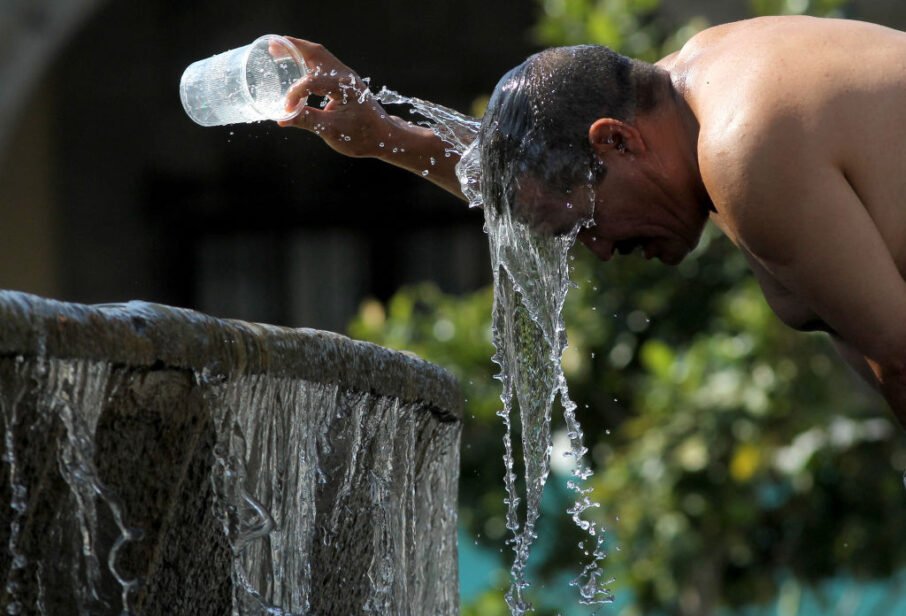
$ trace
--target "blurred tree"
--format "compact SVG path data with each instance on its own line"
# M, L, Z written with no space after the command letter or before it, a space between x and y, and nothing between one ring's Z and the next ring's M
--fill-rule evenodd
M857 578L884 578L906 565L906 525L901 524L905 494L901 474L906 464L906 447L880 399L843 366L821 334L798 334L779 323L765 303L739 251L710 227L698 248L676 269L630 257L605 265L580 248L574 255L572 277L577 285L565 305L569 345L562 362L597 466L595 497L602 503L601 518L612 534L608 567L616 578L615 589L627 591L636 599L625 613L711 614L718 608L770 601L787 581L818 589L820 581L842 571ZM500 405L490 339L491 289L464 297L448 297L428 285L401 290L386 306L368 301L349 330L352 336L411 351L448 368L460 378L467 399L462 462L460 523L476 538L486 537L496 549L504 543L501 427L495 413ZM678 26L663 19L658 0L543 0L536 35L546 45L596 42L649 61L676 49L708 22L700 16ZM574 570L579 560L574 544L580 539L567 515L547 515L548 532L556 536L532 577L536 586L555 586L565 570ZM805 13L826 15L840 11L842 0L751 0L752 13ZM463 614L492 614L506 611L500 586L463 608ZM540 613L547 613L542 592L535 593ZM550 606L550 613L566 613L565 606Z

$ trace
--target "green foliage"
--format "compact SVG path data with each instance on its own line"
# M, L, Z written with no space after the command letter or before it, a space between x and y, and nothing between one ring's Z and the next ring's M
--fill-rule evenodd
M751 10L754 15L788 15L805 14L821 16L838 16L841 8L846 4L846 0L749 0Z
M541 0L542 14L535 31L536 40L546 45L571 45L589 43L603 44L629 56L648 61L653 61L680 48L685 41L697 32L707 26L707 22L701 18L695 18L682 25L674 24L659 13L660 0Z
M765 601L776 595L784 572L809 585L840 570L867 577L886 576L904 564L905 527L899 523L904 491L897 468L906 467L906 451L881 402L834 355L823 335L794 333L775 319L746 270L743 258L728 241L709 230L697 251L675 270L630 255L604 267L585 251L577 248L571 276L577 284L565 305L570 344L563 362L598 469L595 489L606 525L615 536L607 566L617 579L617 590L630 588L639 609L706 615L709 607ZM498 548L503 542L502 429L494 412L501 406L489 339L491 296L488 290L460 298L442 295L431 285L400 290L385 310L377 303L368 303L349 332L354 336L416 353L453 371L461 380L467 402L462 461L461 520L471 534ZM533 580L550 586L562 570L576 570L578 537L566 514L546 515L558 540ZM463 613L490 613L503 603L501 593L490 591Z
M434 285L424 285L397 293L385 307L374 301L364 303L357 318L349 327L349 334L356 339L376 341L385 346L415 353L444 366L458 378L463 385L470 412L482 420L493 420L498 407L499 388L492 378L496 370L490 359L493 354L490 321L493 296L491 287L469 296L455 297L444 295Z
M696 251L675 269L629 256L604 265L580 247L574 253L571 291L565 307L569 344L562 361L595 464L595 498L602 503L601 517L610 533L608 572L616 576L616 591L629 591L636 600L631 613L709 614L719 607L770 600L786 578L808 587L837 572L878 579L906 565L906 525L901 523L904 494L901 472L906 465L906 448L882 401L841 364L823 334L799 334L781 325L765 303L739 251L710 228ZM458 375L467 401L461 467L460 521L472 536L497 550L504 545L501 424L495 413L501 407L490 339L491 289L463 297L450 297L427 285L401 290L386 307L369 301L349 330L352 336L416 353ZM666 17L658 0L544 0L536 35L545 45L601 42L636 57L652 59L676 49L708 21L701 17L677 25ZM543 517L544 560L531 575L536 588L558 586L565 570L576 573L578 533L563 510ZM840 9L841 0L751 0L754 13L831 13ZM504 614L503 590L490 590L462 609L464 614ZM539 613L567 613L562 605ZM562 484L566 477L554 475L551 484Z
M904 563L903 544L906 534L895 521L902 510L903 488L897 468L906 460L906 449L896 442L898 431L882 412L883 406L832 356L822 335L802 335L788 330L773 317L753 282L743 279L723 294L707 326L684 344L669 344L655 327L638 347L639 371L632 370L635 414L623 422L606 444L605 471L598 476L598 493L623 547L613 555L611 565L624 571L616 576L632 588L641 605L682 613L708 613L717 604L737 605L770 599L778 592L779 572L788 572L810 584L841 570L872 577L887 576ZM683 599L697 607L684 612Z
M697 16L677 22L676 11L664 11L660 0L538 0L542 11L533 35L539 42L548 46L594 43L606 45L619 52L640 59L652 62L681 48L686 41L699 31L710 25L706 16ZM820 16L838 16L847 0L747 0L752 15L806 14Z

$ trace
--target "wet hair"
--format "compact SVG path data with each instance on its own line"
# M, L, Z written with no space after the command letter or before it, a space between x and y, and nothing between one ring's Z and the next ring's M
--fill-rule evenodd
M597 118L609 117L624 121L631 121L637 111L647 111L657 103L658 68L624 56L598 44L547 49L534 55L504 75L495 88L482 121L478 137L479 141L482 188L485 203L513 203L513 194L519 178L527 174L541 181L544 186L561 192L603 177L607 170L596 157L588 138L589 128Z

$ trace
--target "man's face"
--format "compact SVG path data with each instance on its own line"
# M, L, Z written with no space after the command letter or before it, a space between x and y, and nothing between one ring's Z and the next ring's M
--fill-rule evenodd
M528 224L535 232L545 235L560 235L568 233L578 225L592 222L594 206L592 201L590 188L585 186L557 190L546 187L542 181L532 176L523 176L518 179L514 209L516 218Z
M590 195L591 189L583 186L561 191L546 189L537 179L520 179L516 200L516 216L527 222L539 233L556 234L566 233L580 223L587 223L579 232L578 239L601 260L608 261L617 253L625 255L640 249L646 259L656 258L668 265L677 265L697 244L703 225L703 220L684 219L671 204L664 202L659 192L649 188L645 182L622 177L610 172L599 183L594 192L594 206Z

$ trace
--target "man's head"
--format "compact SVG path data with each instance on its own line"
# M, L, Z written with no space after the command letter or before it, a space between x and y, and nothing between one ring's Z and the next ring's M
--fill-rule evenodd
M594 216L595 228L583 230L579 238L602 258L609 258L613 250L646 243L640 229L638 235L618 218L635 217L635 223L644 223L652 206L657 207L655 183L661 161L643 155L650 154L646 144L658 138L639 129L641 117L649 117L673 92L668 73L655 66L623 56L603 46L586 45L548 49L532 56L504 76L495 89L482 122L479 137L483 199L487 207L511 208L516 216L546 232L563 233ZM674 262L682 257L670 255L664 261ZM659 235L652 225L647 225L649 234ZM651 256L666 256L652 247ZM607 240L595 247L599 235Z

